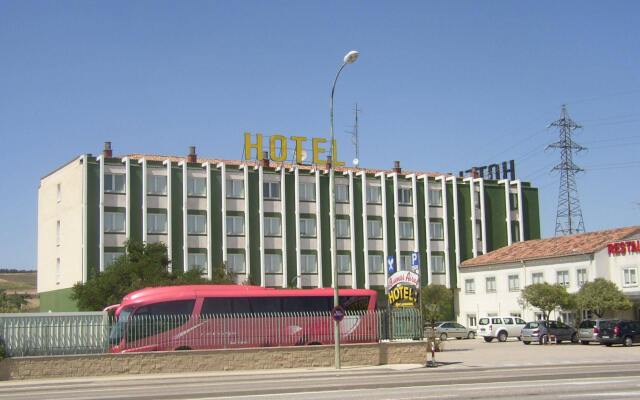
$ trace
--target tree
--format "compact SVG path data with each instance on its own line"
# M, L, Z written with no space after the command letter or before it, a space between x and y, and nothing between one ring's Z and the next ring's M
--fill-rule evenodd
M520 300L523 304L527 304L540 310L543 314L545 320L549 320L550 312L558 308L567 307L571 306L571 297L563 286L556 284L552 285L548 283L539 283L530 285L524 288L521 293Z
M436 321L453 319L453 293L443 285L432 284L421 288L422 308L423 321L430 323L433 327Z
M628 310L632 307L630 300L625 296L615 283L602 278L598 278L591 282L585 283L577 293L575 299L577 308L583 310L590 310L598 316L598 318L602 318L606 313L615 311Z
M14 313L22 311L23 306L27 305L29 296L25 294L20 294L16 293L12 294L7 294L5 289L0 289L0 313Z
M166 246L161 243L144 244L138 241L132 240L126 243L126 252L104 271L99 273L84 284L78 283L73 287L71 298L75 300L79 309L85 311L100 310L109 305L119 303L124 296L133 291L148 287L190 284L232 283L233 279L223 266L215 269L213 279L210 281L202 277L202 271L196 269L187 271L168 271L169 260Z

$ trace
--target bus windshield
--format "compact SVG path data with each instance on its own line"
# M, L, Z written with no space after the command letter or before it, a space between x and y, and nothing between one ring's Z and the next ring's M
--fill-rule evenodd
M109 337L109 341L111 345L118 345L121 341L124 336L125 329L125 325L133 311L133 308L123 308L119 314L117 322L112 326Z

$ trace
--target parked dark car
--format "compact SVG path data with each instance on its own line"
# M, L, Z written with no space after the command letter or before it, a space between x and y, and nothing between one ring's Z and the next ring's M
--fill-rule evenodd
M522 341L526 345L530 344L532 341L536 341L541 344L544 344L549 342L552 336L555 337L556 343L560 343L564 341L578 342L577 330L561 322L551 321L538 321L536 322L530 322L522 329L521 334Z
M600 320L598 324L594 329L595 337L598 342L607 346L610 346L614 344L621 344L626 347L632 346L633 343L640 342L640 321L624 320Z

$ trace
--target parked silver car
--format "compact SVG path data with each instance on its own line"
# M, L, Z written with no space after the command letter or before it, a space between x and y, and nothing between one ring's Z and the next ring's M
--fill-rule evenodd
M454 337L458 339L468 338L471 339L475 338L476 334L475 329L471 329L464 326L456 322L449 321L445 322L440 322L436 323L435 327L435 331L436 335L440 338L440 340L444 341L451 337ZM431 335L431 327L427 325L424 332L426 338Z
M553 336L558 344L564 341L569 341L577 343L578 339L578 335L575 329L561 322L551 321L538 321L536 322L528 322L521 332L521 337L524 344L527 345L534 341L543 344L548 343Z
M594 332L594 328L597 324L597 321L593 320L583 320L580 324L578 328L578 338L583 345L587 345L591 342L597 342L596 338L596 334Z

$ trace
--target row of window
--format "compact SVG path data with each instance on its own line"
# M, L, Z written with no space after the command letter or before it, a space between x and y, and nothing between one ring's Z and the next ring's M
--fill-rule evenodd
M226 266L232 273L245 273L246 269L245 254L238 249L230 249L227 258ZM271 274L277 274L282 273L282 255L278 253L265 253L264 258L265 272ZM318 271L317 254L301 254L300 262L302 274L316 274ZM384 273L384 260L382 254L373 253L368 255L369 269L369 273L378 274ZM338 272L347 274L352 272L351 255L348 253L336 254L336 265ZM190 269L195 268L207 269L207 258L206 253L200 252L196 253L189 253L188 260L188 265ZM445 273L444 256L440 254L435 254L431 257L433 273ZM400 256L399 264L400 270L409 270L411 266L411 254L405 255Z
M561 271L556 271L556 282L562 286L566 287L570 286L569 270L563 270ZM521 289L520 284L520 276L516 274L508 275L508 291L518 291ZM496 281L496 277L485 277L485 289L486 293L496 293L497 289ZM579 287L588 281L587 269L576 269L576 280ZM465 293L471 294L476 293L476 288L475 279L471 278L472 279L465 279ZM545 281L543 272L535 272L531 274L531 283L533 284L544 283Z
M104 215L105 232L112 233L125 233L125 212L107 211ZM167 233L167 214L149 212L147 216L147 232L153 234L162 234ZM187 214L187 233L192 234L206 234L206 214ZM228 235L245 235L244 215L227 215L226 222ZM281 236L282 222L280 216L264 216L264 236ZM300 217L300 236L305 237L315 237L317 233L316 220L313 216ZM367 233L369 239L378 239L383 237L382 219L372 218L367 220ZM336 236L340 238L347 238L351 236L349 219L343 218L335 218ZM399 220L399 238L404 239L414 239L414 234L413 220ZM431 239L441 241L444 237L444 233L442 221L430 221L430 228ZM56 232L57 243L59 243L60 225L58 220Z
M108 173L104 175L104 191L108 193L125 193L126 174ZM167 195L167 177L163 175L147 175L147 193L154 195ZM206 177L187 177L187 195L192 196L206 196ZM244 198L244 180L229 178L226 181L226 197L231 198ZM299 185L299 200L304 201L316 201L316 190L315 183L302 181ZM273 200L279 200L281 196L280 182L263 182L263 193L264 199ZM367 204L381 204L382 200L381 186L375 185L368 185L366 194ZM398 204L403 205L412 205L413 201L412 188L399 187L398 192ZM349 185L337 183L335 187L335 196L336 202L349 202ZM442 191L438 189L430 189L428 194L429 206L442 206Z

